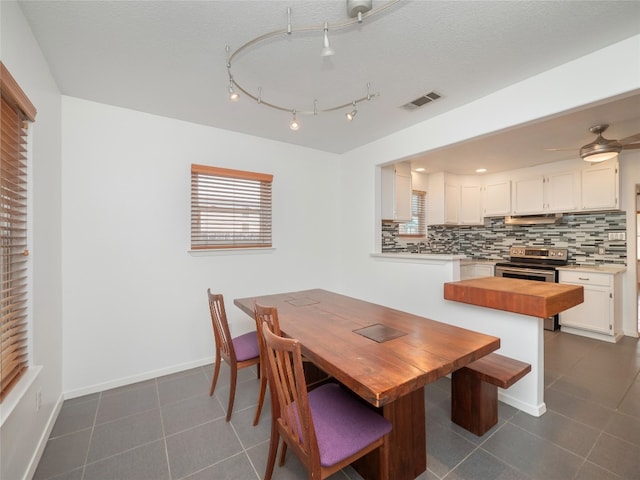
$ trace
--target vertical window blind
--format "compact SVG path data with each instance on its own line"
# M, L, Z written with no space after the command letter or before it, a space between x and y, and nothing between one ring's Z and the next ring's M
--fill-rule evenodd
M193 164L191 168L191 246L192 250L203 249L272 247L272 175Z
M412 220L409 222L403 223L399 225L399 235L408 236L415 236L426 237L426 192L422 191L412 190L412 197L411 207L412 213Z
M1 93L0 128L0 300L0 401L4 398L28 368L28 341L27 300L28 296L27 265L27 140L28 122L35 119L35 109L3 64L0 63L0 89Z

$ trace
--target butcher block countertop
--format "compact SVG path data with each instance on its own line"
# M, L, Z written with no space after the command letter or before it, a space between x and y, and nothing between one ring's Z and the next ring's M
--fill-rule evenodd
M453 282L444 283L444 298L448 300L543 318L547 318L581 303L584 301L583 287L578 285L564 284L498 277L485 277Z

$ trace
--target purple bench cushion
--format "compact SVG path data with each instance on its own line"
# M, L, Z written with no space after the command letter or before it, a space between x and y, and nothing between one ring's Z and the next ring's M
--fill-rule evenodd
M259 348L257 334L256 330L234 338L232 340L234 347L237 361L242 361L254 358L259 356Z
M334 384L326 384L309 392L308 397L320 454L321 465L325 467L332 466L363 448L391 431L391 423L373 410L364 405L338 385Z

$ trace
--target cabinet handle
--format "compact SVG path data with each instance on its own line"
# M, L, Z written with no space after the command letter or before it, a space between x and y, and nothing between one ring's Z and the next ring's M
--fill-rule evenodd
M579 280L585 281L589 281L591 279L587 277L585 277L587 278L583 277L579 277Z

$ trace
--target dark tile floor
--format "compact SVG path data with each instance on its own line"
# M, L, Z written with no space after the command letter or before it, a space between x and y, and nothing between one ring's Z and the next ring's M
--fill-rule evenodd
M500 479L588 480L590 479L640 479L640 344L638 340L626 337L617 345L557 332L545 332L545 396L548 412L538 419L501 403L499 424L479 438L449 421L450 384L447 378L442 379L426 388L428 469L419 479ZM233 416L230 424L224 421L228 389L228 368L223 367L219 386L213 399L208 396L212 367L203 367L83 397L65 401L35 475L35 479L77 480L184 479L249 480L262 478L268 449L270 405L266 403L259 426L252 427L258 389L255 370L241 370ZM306 479L306 471L290 452L285 466L274 470L274 480ZM332 480L361 478L350 467L332 476Z

